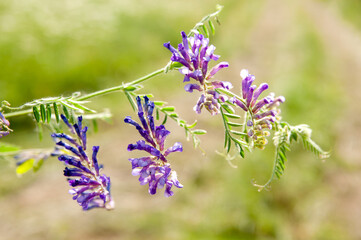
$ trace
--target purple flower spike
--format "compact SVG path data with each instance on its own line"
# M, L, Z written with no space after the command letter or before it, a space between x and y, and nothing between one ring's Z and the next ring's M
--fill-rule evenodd
M254 85L250 87L248 91L246 100L247 106L248 107L249 107L252 99L254 90L256 89L256 85Z
M242 70L240 74L242 78L242 97L238 98L234 97L230 99L230 102L241 108L245 111L250 113L246 115L250 118L247 122L246 126L249 138L253 139L255 146L262 148L267 142L266 138L270 133L262 129L272 129L274 122L281 118L277 115L281 112L277 108L279 104L284 102L285 98L282 96L275 98L273 93L271 93L267 96L261 99L258 99L261 94L268 89L268 84L262 83L257 89L256 85L252 85L255 79L254 75L249 74L248 70Z
M187 86L186 84L184 88L187 92L191 92L192 94L193 90L203 91L202 90L201 86L197 85L199 84L187 84Z
M181 33L183 41L183 44L184 48L188 50L189 49L188 42L188 38L185 32L183 30Z
M162 125L158 126L154 126L153 117L154 102L150 101L145 95L144 100L144 104L142 108L141 97L137 97L138 107L138 116L141 122L144 122L142 127L129 117L124 118L124 122L135 126L138 131L145 140L136 141L136 144L128 144L128 151L139 150L147 152L150 156L138 158L130 158L129 160L132 166L132 175L139 176L139 181L141 185L149 184L149 194L153 195L156 194L157 190L166 186L164 195L168 197L174 194L170 190L173 185L179 188L183 187L179 182L175 171L171 170L170 164L166 158L170 153L177 152L182 152L183 149L181 144L177 143L165 150L164 149L165 138L171 133ZM143 116L143 107L145 116ZM193 87L191 85L189 89ZM148 137L144 137L145 134Z
M57 140L56 145L62 147L62 152L60 149L52 154L54 156L58 156L58 159L66 164L64 172L64 176L68 177L68 182L71 187L73 187L69 192L84 210L89 210L93 208L105 208L109 210L114 208L114 203L110 194L110 179L105 175L100 173L100 168L98 164L97 155L100 146L93 146L92 151L92 157L90 161L87 154L84 150L86 149L86 135L87 127L82 128L82 117L79 117L77 124L71 125L68 120L63 114L61 117L70 130L75 135L76 133L77 140L63 133L55 133L51 136ZM65 142L58 140L62 138Z
M279 106L280 103L284 103L285 101L285 97L281 96L280 96L276 98L275 98L271 104L269 105L268 106L269 109L272 109L278 106Z
M211 83L213 84L212 85L217 88L222 88L228 90L229 90L233 88L233 86L230 82L222 81L215 81Z
M179 44L177 49L171 46L169 42L163 45L172 53L171 61L180 63L183 67L179 68L179 72L185 76L183 82L188 82L192 79L198 83L196 84L187 84L184 89L188 92L193 92L193 90L197 90L203 92L197 104L193 108L196 113L200 114L203 106L213 115L219 113L219 107L218 100L225 101L226 97L218 94L216 98L206 92L210 90L214 90L218 88L223 88L228 90L232 88L232 84L228 82L211 81L210 79L220 70L229 66L228 62L221 62L209 70L209 64L211 60L217 61L220 57L220 56L214 54L215 46L209 44L209 39L205 37L197 32L195 32L193 36L188 37L185 32L181 32L182 38L182 43Z
M207 79L209 79L213 77L217 72L223 68L225 68L229 66L228 62L222 62L216 65L216 66L212 68L208 76L207 75Z
M240 107L245 111L246 111L247 113L248 109L245 104L235 97L231 98L230 101L234 104L235 104Z
M205 100L205 96L202 94L199 99L197 103L194 107L193 109L196 113L200 114L201 112L201 110L203 106Z
M252 110L253 113L257 113L264 105L271 103L271 100L268 98L266 97L260 101L256 104Z
M10 124L10 123L0 111L0 120L2 124L9 126Z
M254 105L261 93L267 89L268 89L268 84L264 83L262 83L255 91L253 95L253 100L252 98L251 106L255 106Z
M0 111L0 138L1 138L8 135L13 130L9 128L10 124L10 123Z

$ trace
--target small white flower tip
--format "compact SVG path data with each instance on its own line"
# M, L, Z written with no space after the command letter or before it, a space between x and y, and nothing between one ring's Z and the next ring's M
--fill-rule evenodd
M242 71L241 69L240 75L242 79L245 79L249 74L248 70L247 69L243 69Z
M74 195L77 193L74 189L70 189L69 192L69 194Z
M105 204L105 208L108 210L110 210L114 209L115 205L115 202L112 200L111 200Z

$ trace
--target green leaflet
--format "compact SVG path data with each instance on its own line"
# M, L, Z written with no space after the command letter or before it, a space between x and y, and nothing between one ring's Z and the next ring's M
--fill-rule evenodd
M232 127L240 127L244 125L242 124L230 122L229 122L228 118L239 119L240 117L239 115L233 114L234 112L233 108L232 108L226 104L219 103L221 104L221 113L224 126L225 134L224 148L228 154L231 151L232 141L233 143L241 157L244 158L245 154L244 153L243 147L249 149L248 143L244 141L238 139L231 134L233 134L239 136L240 136L240 138L247 136L247 134L239 131L231 130Z
M123 91L127 98L131 106L134 111L137 111L137 105L136 103L129 92L125 90L126 91Z
M215 35L215 29L214 25L210 19L208 22L208 23L211 30L212 35Z
M296 142L300 137L301 139L305 149L315 154L318 158L322 159L327 158L330 156L329 152L322 150L322 148L316 143L311 139L312 132L311 128L308 125L303 124L292 127L293 126L290 127L291 131L291 136L290 138L295 140Z
M207 133L207 131L200 129L195 129L197 130L193 130L192 133L198 135L202 135Z
M46 120L47 119L45 106L42 104L40 105L40 109L41 119L44 124Z
M209 32L206 26L203 24L202 27L202 29L206 37L209 38Z
M20 165L16 167L16 173L19 177L20 176L30 171L31 170L33 170L33 172L37 172L42 166L44 162L44 160L43 159L35 160L36 159L32 158L30 159L29 159Z
M6 153L19 151L21 148L15 145L10 144L2 142L0 142L0 153Z
M40 121L40 113L37 107L35 105L33 108L33 114L36 121L37 122L39 123Z
M311 135L312 131L308 125L303 124L295 126L291 126L285 122L275 123L276 132L274 138L274 144L276 148L274 165L271 176L265 185L261 185L253 184L258 187L260 191L266 187L268 187L274 178L275 175L279 180L284 173L285 169L285 164L287 160L286 152L291 150L290 146L293 141L297 142L300 138L303 144L306 149L314 153L317 157L321 158L325 158L329 157L329 153L323 150L311 139Z
M64 114L67 119L71 118L70 117L69 111L65 105L62 105L62 109Z
M51 119L51 117L52 113L50 104L47 104L46 107L46 113L47 119L47 123L50 123Z
M59 123L60 119L60 116L57 104L54 102L53 105L54 113L56 118L56 122Z
M229 113L223 113L223 115L228 116L226 117L237 119L242 118L238 115Z
M162 111L172 112L175 111L175 107L171 106L169 106L161 108L161 112Z
M239 127L243 126L243 124L231 122L227 122L228 125L234 127Z
M17 175L21 176L22 175L31 170L32 168L33 170L34 161L36 160L32 159L30 159L26 161L17 167L16 170Z

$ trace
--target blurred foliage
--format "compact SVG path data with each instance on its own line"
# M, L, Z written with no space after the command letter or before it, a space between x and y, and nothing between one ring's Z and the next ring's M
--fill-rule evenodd
M332 5L343 15L344 18L354 25L359 29L361 29L361 1L357 0L346 0L348 1L342 0L318 0Z
M66 96L77 90L88 92L130 81L165 65L169 59L169 52L161 45L168 40L174 45L180 41L180 31L189 29L204 15L213 11L217 2L225 5L216 34L211 40L224 61L230 61L229 72L220 77L239 86L239 70L249 68L259 81L268 81L274 93L287 97L282 109L283 120L294 124L307 123L314 129L313 136L324 148L335 150L340 131L337 126L344 116L335 113L335 109L342 108L348 100L340 79L344 70L338 68L338 60L330 55L317 28L305 10L288 2L272 6L276 1L197 1L150 1L140 0L42 1L36 0L8 1L2 0L0 6L0 97L17 106L34 99L64 94ZM131 108L123 96L116 94L97 99L94 108L100 111L106 106L114 113L114 125L100 123L98 133L90 136L91 144L100 144L106 172L112 177L113 194L117 204L115 212L94 211L83 214L67 194L67 187L57 161L47 160L40 171L17 178L15 172L15 162L0 161L0 221L0 234L5 239L155 239L255 239L260 240L281 239L354 239L355 234L346 226L352 224L334 214L341 211L335 199L340 196L333 184L337 175L346 172L341 154L333 151L333 158L324 163L303 150L301 144L292 146L284 177L273 183L271 191L258 192L251 182L262 183L267 180L273 165L273 150L271 144L263 151L247 152L244 160L235 159L232 163L239 167L234 169L223 159L214 153L214 149L222 149L221 118L210 119L207 114L195 115L186 104L195 104L197 96L184 92L182 78L176 71L146 83L146 93L153 92L157 100L164 100L175 106L181 116L190 122L199 117L198 126L210 132L202 138L202 145L208 154L206 158L193 150L191 144L186 145L185 153L171 160L185 188L176 192L174 197L166 199L161 195L152 198L130 173L126 145L131 137L120 121L122 116L131 114ZM26 147L50 143L40 143L33 131L35 125L25 116L11 123L15 133L8 136L8 140ZM361 27L360 1L314 0L328 6L333 6L351 22ZM175 125L171 136L184 142L184 133L177 134ZM277 19L290 9L290 15L281 21ZM168 89L180 89L170 94Z

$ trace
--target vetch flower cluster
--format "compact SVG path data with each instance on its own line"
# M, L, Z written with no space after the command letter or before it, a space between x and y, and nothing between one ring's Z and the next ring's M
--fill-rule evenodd
M9 128L10 124L10 123L0 111L0 138L1 138L8 135L12 130Z
M164 148L165 139L170 133L163 125L155 126L153 115L154 106L154 102L150 101L148 97L144 95L144 103L143 105L140 96L136 97L138 108L138 115L141 125L134 121L131 117L127 116L124 120L124 122L133 125L144 139L136 142L135 144L128 144L128 151L141 150L150 154L150 156L129 159L132 165L132 175L137 176L139 175L139 181L141 185L149 184L149 193L152 195L156 194L157 188L161 188L165 187L165 191L164 193L166 197L172 196L174 194L171 190L173 185L179 188L184 186L178 181L176 172L172 170L170 165L166 157L173 152L182 152L182 145L178 142L167 149Z
M209 62L212 60L216 61L221 57L214 54L215 49L215 45L209 45L209 39L200 34L196 31L193 36L187 37L186 33L182 31L181 33L183 41L178 46L178 50L173 47L169 42L164 44L165 47L170 50L172 54L171 61L178 62L183 65L179 70L184 76L183 82L189 82L191 78L199 83L190 83L185 86L185 90L192 93L194 89L203 92L193 110L201 114L201 110L204 106L212 115L219 113L219 104L217 100L220 99L223 103L226 99L226 96L221 95L214 90L217 88L223 88L228 90L232 88L232 83L221 81L212 81L213 76L220 70L229 66L228 62L221 62L209 70Z
M63 114L61 118L68 127L73 135L76 135L76 139L69 135L62 133L55 133L51 136L57 140L56 145L61 148L52 154L59 157L57 158L66 164L64 172L64 176L68 177L69 186L73 187L69 192L84 210L88 210L94 208L105 208L109 210L114 208L114 203L110 194L110 178L105 175L100 173L102 166L98 164L97 155L100 146L93 146L91 160L85 151L87 147L86 144L86 138L87 126L82 127L82 117L79 115L77 124L71 125L68 120Z
M262 83L257 89L257 85L252 85L255 79L254 75L249 74L248 70L241 70L242 84L242 99L235 97L231 98L230 101L238 106L248 113L247 126L249 128L248 132L248 136L253 139L256 147L263 148L267 144L267 140L265 137L269 136L270 133L264 129L272 129L272 123L279 119L280 109L276 108L285 101L285 97L281 96L275 98L275 94L271 93L267 96L263 98L259 99L259 97L264 91L268 89L268 84Z

